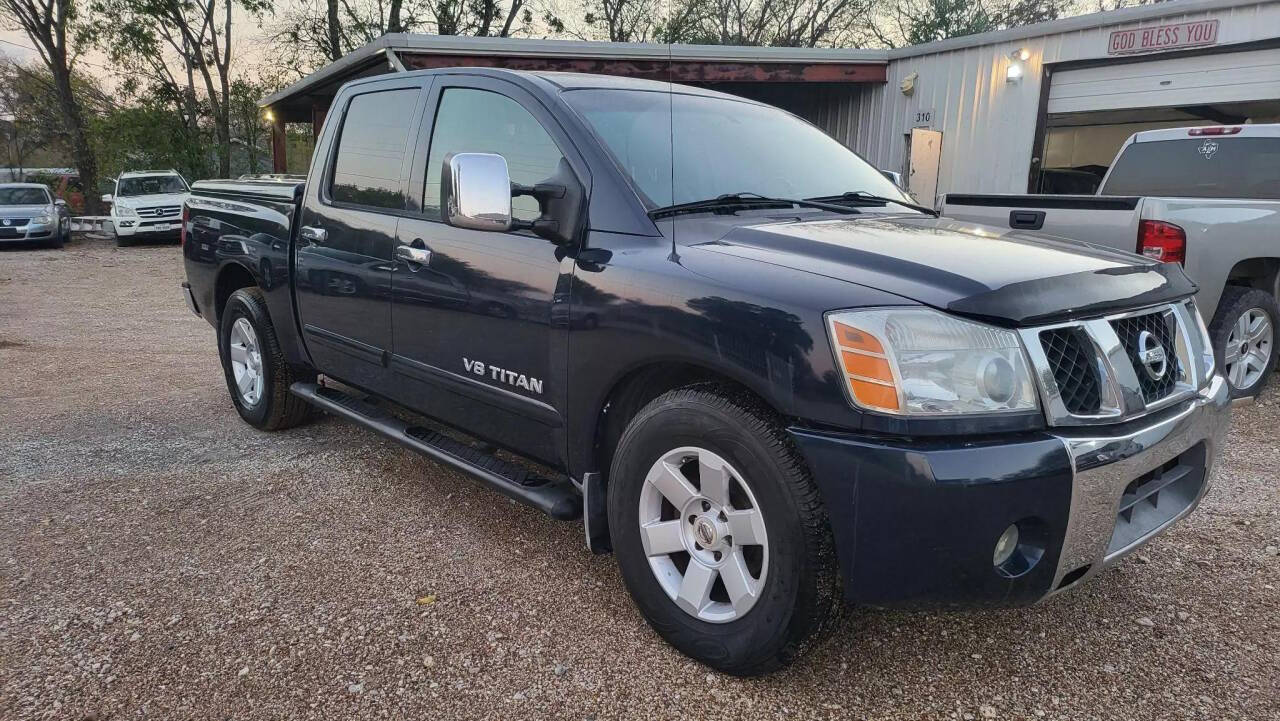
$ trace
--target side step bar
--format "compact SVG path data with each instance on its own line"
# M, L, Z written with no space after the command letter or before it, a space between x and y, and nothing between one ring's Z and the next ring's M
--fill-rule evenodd
M357 423L437 461L449 465L482 481L505 496L538 509L558 520L575 520L581 516L582 500L567 480L549 480L537 476L524 467L505 461L431 429L410 424L379 407L332 388L313 383L297 382L290 387L290 392L325 410Z

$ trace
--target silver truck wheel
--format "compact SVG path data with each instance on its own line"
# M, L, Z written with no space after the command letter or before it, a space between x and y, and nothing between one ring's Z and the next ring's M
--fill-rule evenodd
M1224 358L1224 374L1236 389L1247 391L1261 380L1273 354L1274 331L1268 314L1258 308L1251 308L1239 316L1226 342Z
M233 374L238 392L243 403L247 406L255 406L261 398L264 382L261 349L257 335L247 318L238 318L233 325L228 345Z
M651 570L665 593L681 610L698 619L713 623L736 621L754 607L768 574L769 545L762 512L743 476L719 455L703 448L683 447L670 451L652 465L644 481L639 500L640 534Z
M1232 398L1252 397L1261 393L1276 365L1276 333L1277 321L1280 317L1280 306L1270 293L1260 289L1237 286L1226 286L1214 317L1208 328L1218 366L1218 371L1226 378Z

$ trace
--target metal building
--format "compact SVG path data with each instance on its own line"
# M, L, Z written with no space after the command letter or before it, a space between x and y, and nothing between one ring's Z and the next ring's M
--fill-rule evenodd
M915 197L929 205L945 192L1092 192L1119 146L1131 133L1160 126L1280 121L1280 0L1177 0L897 49L820 49L666 45L389 34L262 101L274 118L273 148L276 172L288 170L284 123L320 124L337 87L351 78L398 70L468 65L621 74L706 86L772 103L812 121L883 169L901 171Z

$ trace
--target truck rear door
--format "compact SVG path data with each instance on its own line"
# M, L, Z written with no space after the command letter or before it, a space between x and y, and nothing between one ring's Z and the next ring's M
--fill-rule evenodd
M1008 230L1031 231L1090 243L1135 253L1141 203L1141 197L1070 196L1064 195L981 195L949 193L943 196L942 216Z
M388 357L391 346L391 320L390 303L393 254L399 218L407 212L407 187L413 144L426 94L422 77L359 85L351 95L339 96L335 119L327 125L319 146L299 221L295 249L295 287L302 333L316 368L327 374L369 390L386 391L389 387Z

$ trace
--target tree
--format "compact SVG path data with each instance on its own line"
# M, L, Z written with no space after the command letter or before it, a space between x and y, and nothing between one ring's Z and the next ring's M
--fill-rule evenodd
M25 167L27 160L34 151L56 144L57 126L49 121L58 117L57 105L49 91L52 85L48 80L38 77L37 73L12 62L0 63L0 115L5 118L0 123L0 133L8 166L21 172Z
M76 55L71 46L77 29L78 18L75 0L0 0L0 11L23 30L35 47L43 64L52 76L54 93L61 113L61 124L70 140L71 152L83 186L91 189L97 187L98 173L97 160L88 136L85 112L73 86L72 74ZM86 212L92 215L101 212L100 200L91 192L86 195Z
M244 148L248 173L264 172L270 164L267 160L270 131L264 120L257 102L269 92L263 83L240 77L232 83L230 95L231 127L233 141L236 145Z
M200 110L196 98L197 82L203 91L203 102L207 104L217 146L218 172L224 177L230 174L231 157L230 98L233 75L234 8L239 7L253 15L260 15L270 8L270 0L95 0L95 6L103 20L111 23L103 33L112 55L134 57L139 64L149 68L154 78L168 87L184 89L180 97L188 127L193 128L196 113ZM169 65L175 59L182 69L176 72Z
M337 59L385 34L403 32L505 37L529 33L535 24L531 0L508 0L508 4L494 0L388 0L375 2L355 0L327 0L322 6L313 0L292 0L289 4L279 9L280 22L273 31L273 39L282 45L284 51L279 60L297 75L304 75L319 66ZM549 13L543 16L544 24L554 31L560 21Z
M870 25L877 40L892 47L918 44L1056 19L1069 13L1075 6L1071 0L893 0L892 6L882 7Z

